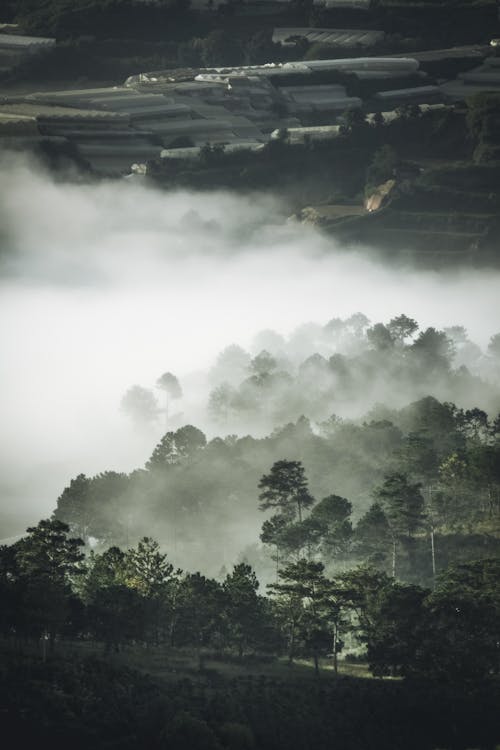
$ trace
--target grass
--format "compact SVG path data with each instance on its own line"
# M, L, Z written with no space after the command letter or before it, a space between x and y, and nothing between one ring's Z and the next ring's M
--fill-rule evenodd
M232 655L225 656L203 655L203 669L200 670L198 654L193 650L164 647L147 647L137 644L124 647L121 651L106 654L102 645L93 641L62 641L56 644L55 655L69 659L79 659L89 657L97 657L116 667L127 667L167 682L175 682L183 678L212 678L232 679L244 676L252 677L263 676L281 681L288 681L316 679L312 659L296 659L291 666L286 657L268 658L249 657L239 661ZM373 679L366 663L352 662L339 660L339 676ZM320 676L324 679L335 679L332 660L320 658ZM23 646L23 652L42 655L42 648L32 642ZM10 648L6 641L5 647Z

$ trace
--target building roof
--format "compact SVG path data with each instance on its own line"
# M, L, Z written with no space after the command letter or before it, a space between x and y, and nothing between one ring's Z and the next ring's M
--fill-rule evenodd
M467 84L470 83L477 84L492 85L496 87L500 85L500 68L483 65L483 66L459 75L459 78Z
M310 27L292 27L290 28L274 28L272 39L274 43L278 43L284 45L295 43L289 40L296 38L305 38L310 44L317 43L334 46L352 47L357 45L366 47L371 46L384 39L385 35L384 31L370 30L329 29Z
M462 46L433 50L426 50L412 53L412 56L420 62L436 62L454 59L465 59L469 58L481 60L490 51L488 45L464 45Z
M360 58L346 58L327 60L309 60L302 63L311 70L335 70L349 72L353 72L366 70L381 71L398 71L413 72L419 69L419 65L418 61L412 58L370 57L364 57ZM283 67L286 69L289 63L285 63Z
M128 121L128 116L117 113L100 110L78 108L74 107L68 107L46 104L42 102L30 101L5 101L0 103L0 113L8 114L23 115L30 117L59 120L76 120L81 121L85 120L100 121Z
M373 96L377 100L381 100L386 101L404 99L418 99L432 97L440 97L442 94L439 86L429 85L427 86L423 86L378 92Z
M39 133L36 119L32 117L14 114L9 114L0 112L0 136L4 137L7 135L24 135L22 134L36 135Z
M56 41L54 38L36 37L13 34L8 34L0 33L0 47L13 48L21 50L31 48L49 48L55 45Z
M342 9L369 10L372 4L372 0L313 0L314 5L323 6L329 9L333 9L337 8Z
M325 126L316 126L294 127L286 128L289 140L292 145L300 143L304 143L307 138L313 141L323 140L327 140L339 137L343 129L338 125L327 125ZM282 128L278 128L271 133L271 139L277 138Z

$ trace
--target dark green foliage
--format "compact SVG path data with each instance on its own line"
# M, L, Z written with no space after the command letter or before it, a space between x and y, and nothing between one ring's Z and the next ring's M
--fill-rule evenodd
M321 500L314 506L308 519L311 523L314 530L315 538L323 555L326 560L345 557L348 553L353 532L351 520L352 504L346 499L336 495L329 495Z
M271 60L275 60L280 59L282 52L281 46L272 42L272 35L271 30L266 28L258 31L251 37L246 45L246 52L247 62L255 65L268 63Z
M78 579L84 573L82 546L82 539L68 537L69 527L59 520L41 520L38 525L27 530L28 534L15 544L9 551L3 548L2 561L2 586L6 599L8 616L4 623L4 632L17 634L29 637L49 639L51 649L57 637L66 630L70 632L79 627L79 608L74 599L74 588Z
M421 492L421 485L409 483L407 477L402 474L391 474L386 477L382 486L376 490L376 495L384 507L387 518L391 527L396 534L404 534L410 537L414 535L422 525L424 504Z
M382 569L388 571L388 559L390 554L391 532L387 517L379 503L374 503L363 516L359 520L355 530L354 540L356 552L370 564Z
M279 571L279 583L270 585L270 590L277 599L278 610L286 636L289 662L291 663L298 653L312 653L314 659L316 671L318 670L318 659L322 644L326 652L328 645L325 620L321 615L321 607L326 581L323 576L324 567L322 563L300 559L295 563L288 564L284 569Z
M261 510L278 509L280 514L292 519L298 514L298 519L302 522L302 511L311 505L314 501L308 491L308 486L304 469L301 462L282 460L273 464L270 473L262 477L259 483L259 488L261 492L259 496Z
M335 737L346 749L364 747L377 726L376 742L369 747L400 748L467 747L473 739L496 743L499 730L491 714L498 687L492 680L499 673L498 626L500 611L500 561L485 560L452 567L440 576L433 592L390 580L386 575L364 566L329 578L321 561L301 559L280 570L279 582L271 587L273 601L257 596L258 580L248 564L237 565L221 584L200 574L176 575L150 538L125 553L116 547L90 559L83 587L76 581L81 565L78 542L67 537L67 528L59 522L43 522L15 547L0 550L1 591L12 604L6 583L24 593L22 571L38 587L46 578L69 581L62 594L68 604L80 589L87 604L85 617L73 620L71 630L47 631L61 638L99 638L109 648L142 641L154 646L161 639L196 650L205 683L156 684L134 673L94 660L21 659L12 651L0 670L0 699L8 726L14 728L23 742L34 737L35 726L55 749L69 742L84 749L92 738L93 747L166 747L202 749L276 747L277 738L291 748L328 748ZM332 653L335 672L347 633L354 633L366 647L367 658L374 675L399 675L423 681L405 685L347 681L306 683L293 677L285 684L262 677L256 685L250 677L229 684L204 668L206 648L234 648L241 658L247 649L261 649L280 654L283 641L291 663L298 656L312 657L317 675L321 656ZM27 628L13 617L12 606L3 613L4 636L38 636L36 603L28 597ZM340 521L350 512L348 501L334 496L321 501L319 516ZM54 626L60 605L49 597L45 601L47 621ZM474 706L474 716L483 719L480 727L463 713L467 706ZM380 733L379 720L384 727L392 711L391 733ZM161 600L166 604L162 611L150 606ZM487 681L489 694L481 691Z
M500 656L497 637L500 614L500 566L498 560L485 560L453 566L440 576L436 588L425 602L431 627L425 638L421 665L416 666L424 673L437 679L453 681L480 681L499 674L500 668Z
M424 617L423 602L427 591L414 586L404 586L396 584L384 592L370 629L370 633L367 638L367 658L374 675L401 675L405 676L409 673L424 639L429 637L426 628L427 624Z
M399 161L397 154L393 147L389 145L384 145L375 152L373 159L367 171L366 178L366 190L370 189L379 185L394 177Z
M498 743L498 685L478 686L463 690L457 686L422 683L345 679L335 680L304 680L291 674L287 682L263 677L243 677L206 684L197 680L182 680L169 684L156 683L150 678L123 667L119 668L97 659L64 661L55 659L46 664L32 659L7 658L3 662L0 684L0 698L3 709L3 728L7 736L15 736L20 748L39 744L60 750L71 747L77 750L145 747L156 750L172 747L182 750L225 747L229 750L275 750L284 746L292 750L328 750L336 746L351 750L370 747L376 750L432 750L437 747L446 748L491 747Z
M268 630L270 623L265 600L257 594L259 583L254 572L250 566L244 563L240 563L234 567L233 572L227 575L223 583L223 589L226 596L226 602L225 609L228 622L228 642L236 647L240 659L249 649L256 650L266 650L266 639L271 635Z
M410 318L404 314L402 314L390 320L387 326L387 328L392 336L397 342L402 343L408 338L412 336L418 330L419 326L416 320Z
M52 35L62 39L90 35L105 38L130 37L132 29L136 38L159 38L167 36L174 39L186 33L187 25L192 19L188 9L188 3L183 0L163 0L157 3L146 4L137 0L41 0L22 0L18 4L16 18L29 33L41 35Z
M394 344L394 339L388 327L387 327L380 323L378 323L367 330L367 339L376 351L383 351L391 348Z
M68 523L72 534L78 535L86 544L92 536L103 541L108 539L110 518L116 519L116 511L122 499L126 494L129 486L128 477L124 474L109 471L102 473L91 479L79 474L63 492L58 500L57 507L53 514L55 519ZM115 525L110 538L121 542L127 531L114 521Z
M197 451L206 446L206 439L204 434L197 428L191 425L187 425L174 432L167 432L156 447L150 459L146 464L146 468L150 470L161 469L179 463L183 460L188 460L196 455Z
M417 587L396 584L383 590L372 615L369 629L365 629L368 659L374 674L400 674L406 676L420 676L457 684L477 684L499 674L500 662L497 636L499 619L500 592L499 561L486 559L478 562L452 567L439 577L436 587L432 593Z
M189 713L181 712L175 716L173 720L166 726L165 735L166 746L174 750L221 750L221 746L218 742L214 733L206 722L190 715Z
M220 29L212 31L203 41L201 51L201 56L204 67L215 66L234 66L241 65L244 61L244 51L241 45L235 37L230 33Z
M188 162L183 160L164 159L148 163L148 176L152 182L162 186L188 188L201 190L223 188L247 192L255 190L283 189L283 184L287 183L287 197L291 198L290 205L313 203L337 191L352 198L363 189L368 154L366 144L358 144L347 150L343 139L319 141L310 147L306 144L292 145L283 140L272 139L260 150L218 154L219 158L206 160L205 156ZM319 121L310 124L329 124L329 117L319 115ZM279 99L276 105L279 110Z
M496 162L500 162L500 97L496 92L478 94L468 100L467 123L471 137L475 140L474 161L478 164L483 164L487 165Z

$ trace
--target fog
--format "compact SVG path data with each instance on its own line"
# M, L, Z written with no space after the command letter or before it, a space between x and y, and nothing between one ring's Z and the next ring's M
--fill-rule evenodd
M483 348L499 327L499 272L455 268L438 272L400 268L384 262L368 249L341 248L314 230L287 220L279 198L268 196L238 196L220 193L159 192L130 180L89 184L51 178L39 165L5 154L0 163L0 254L1 286L0 313L2 430L0 439L1 471L0 538L20 533L26 525L51 512L60 493L71 477L81 472L91 475L109 468L124 472L144 464L162 431L161 423L138 431L120 411L121 395L134 383L153 388L156 379L167 370L179 376L185 394L175 407L185 420L207 430L205 376L220 350L234 341L249 349L258 330L271 328L286 337L307 320L321 323L362 310L374 323L404 312L426 327L466 326L472 339Z

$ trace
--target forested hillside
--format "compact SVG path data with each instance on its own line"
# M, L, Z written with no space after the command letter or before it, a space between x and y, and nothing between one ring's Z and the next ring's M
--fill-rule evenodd
M211 438L195 425L173 426L179 416L166 416L172 423L140 467L128 474L109 471L90 478L80 473L60 494L55 515L89 546L127 545L154 533L175 564L217 575L221 568L243 560L251 562L266 582L273 578L271 557L298 559L305 553L333 569L370 561L389 574L396 565L398 577L428 584L432 575L454 561L472 559L481 551L496 552L500 494L499 453L500 445L497 335L492 338L486 355L458 326L440 332L432 327L418 333L418 323L404 315L373 326L361 313L346 320L333 319L325 326L309 324L298 329L287 339L272 331L261 332L254 341L255 357L234 344L222 352L207 376L211 389L202 422L220 434ZM259 484L278 464L299 467L309 498L303 509L283 508L277 500L259 510ZM153 391L134 385L121 404L136 425L166 419ZM171 410L183 391L176 377L167 372L159 382ZM413 515L405 537L401 513ZM406 511L397 505L408 502Z
M0 437L0 735L5 747L86 750L500 750L500 325L498 314L500 211L500 9L496 0L3 0L0 21L0 303L2 430Z
M128 475L109 472L90 478L79 474L60 495L54 517L69 524L73 533L96 545L127 544L154 531L177 565L202 565L213 575L225 564L248 558L269 577L264 551L256 546L264 517L258 511L258 482L278 461L299 464L310 495L302 519L294 511L277 507L287 524L278 532L287 555L300 556L306 547L327 565L376 559L383 570L391 563L393 533L403 519L394 517L391 530L391 514L414 514L405 542L401 541L401 574L413 580L429 580L432 562L428 539L431 528L435 536L437 568L443 569L449 561L473 557L482 549L495 550L500 507L499 440L498 419L490 421L481 409L462 410L428 396L397 412L384 407L360 423L333 419L324 421L315 433L306 418L286 426L263 439L231 436L208 441L199 429L189 425L165 434L144 467ZM263 541L276 544L268 530ZM396 508L399 502L410 504L407 509ZM415 553L409 561L409 548Z

